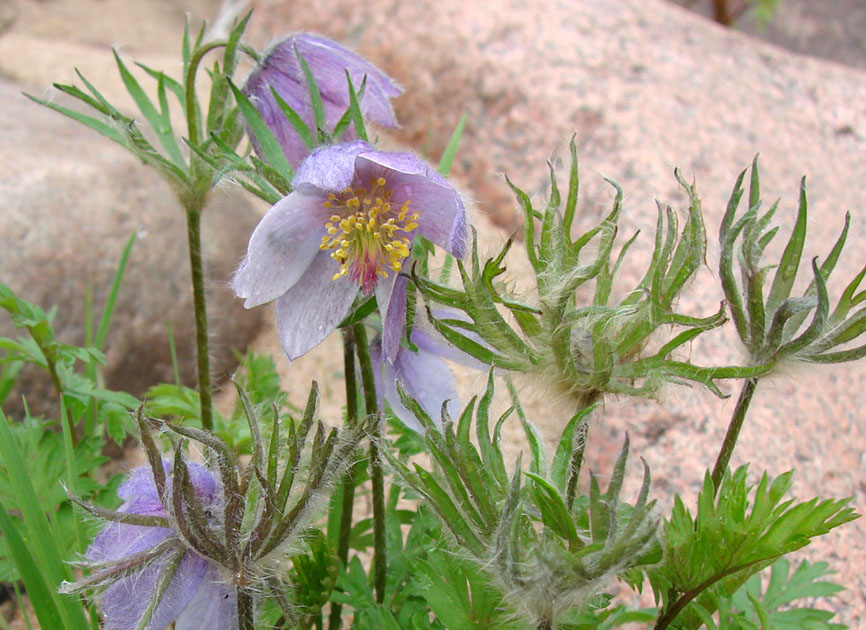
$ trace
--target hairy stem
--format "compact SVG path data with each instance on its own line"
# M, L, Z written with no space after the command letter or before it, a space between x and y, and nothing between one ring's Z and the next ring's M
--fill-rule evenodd
M377 603L383 603L385 594L387 563L385 539L385 507L384 476L377 443L381 430L378 417L379 413L374 378L366 332L363 324L354 324L353 329L362 379L366 412L367 416L376 414L377 420L371 426L370 455L370 464L373 500L374 560L374 581Z
M725 437L712 472L712 479L716 493L717 492L728 466L733 452L749 406L758 382L758 378L748 378L744 383L738 399Z
M253 600L251 594L244 589L238 588L237 593L238 626L239 630L255 630L254 607Z
M212 396L210 378L209 351L207 325L206 300L201 245L201 207L186 209L187 225L194 308L195 313L198 387L200 402L202 427L208 431L212 431L213 427L212 412Z
M345 473L342 484L342 498L340 526L338 540L337 554L341 567L347 566L352 524L355 484L355 465L351 465ZM344 376L346 392L347 418L346 422L348 427L353 428L357 425L357 387L355 371L355 343L351 327L343 330L344 358ZM332 601L329 618L329 630L335 630L341 627L341 619L342 603Z

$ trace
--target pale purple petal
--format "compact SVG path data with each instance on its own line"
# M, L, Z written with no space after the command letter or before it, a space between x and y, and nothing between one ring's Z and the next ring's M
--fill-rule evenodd
M323 205L324 199L320 193L313 193L296 190L273 206L252 233L246 257L235 274L232 286L238 296L245 299L245 307L250 308L273 300L283 294L301 278L319 250L329 212Z
M306 272L294 286L275 301L277 324L282 345L289 359L293 360L311 350L328 336L347 315L358 291L358 284L348 276L332 279L339 267L327 251L320 251L313 260Z
M356 91L360 90L361 84L366 76L366 87L360 104L361 110L365 117L380 125L393 128L398 125L390 104L390 98L398 96L402 91L389 77L373 65L345 47L323 37L312 34L298 34L287 39L281 46L291 49L292 45L297 48L297 52L306 62L312 71L325 106L327 122L331 125L335 124L343 114L350 104L348 83L346 79L347 69Z
M396 206L409 199L411 209L420 213L416 234L425 237L461 259L466 251L468 228L465 208L459 194L450 182L440 175L421 159L410 153L392 153L370 150L358 155L357 168L364 180L383 175L393 193L392 200Z
M423 431L421 424L409 410L401 402L396 382L399 382L406 393L417 402L437 425L441 425L441 411L443 403L448 402L446 407L451 418L455 418L459 408L459 400L453 376L448 366L443 359L436 355L421 349L416 353L403 348L392 365L385 362L383 380L384 398L388 403L396 416L407 426L419 432Z
M325 145L314 150L298 169L293 180L293 186L298 190L303 190L311 187L321 192L339 192L351 185L355 176L355 167L356 157L361 153L369 149L369 145L361 140L337 145Z
M148 466L141 466L132 470L127 477L119 487L117 492L118 496L125 501L146 499L154 502L159 503L159 498L154 481L152 469ZM169 462L163 461L164 470L168 470Z
M87 551L86 556L89 561L99 563L120 560L128 556L148 550L174 535L174 531L169 528L148 527L131 525L114 522L109 522L100 532L93 541ZM164 511L162 514L148 514L150 515L164 515ZM146 512L135 512L141 514L147 514Z
M175 623L175 630L237 630L238 626L236 589L221 578L217 566L211 565L194 596Z
M309 154L309 149L291 124L287 120L281 108L277 103L271 91L271 86L279 95L299 116L310 129L314 127L314 114L308 96L306 101L299 99L298 96L304 94L307 88L304 82L299 83L297 78L278 73L269 76L267 82L261 79L261 69L252 74L243 90L279 143L291 165L296 166ZM248 126L247 131L256 153L260 156L264 155L260 142Z
M106 588L101 595L102 609L104 620L103 630L129 630L137 627L155 590L161 571L166 565L168 557L164 556L149 565L140 572L118 581ZM200 585L208 567L208 561L191 552L187 552L182 559L175 575L155 611L150 624L146 625L146 630L162 630L170 623L175 620L192 599Z
M222 496L222 486L213 473L204 466L190 461L187 465L188 473L197 498L200 500L205 507L210 507L221 500Z
M406 301L407 277L394 273L386 279L379 282L376 288L377 301L382 318L382 346L385 358L389 363L394 360L400 347L400 341L405 331L406 311Z

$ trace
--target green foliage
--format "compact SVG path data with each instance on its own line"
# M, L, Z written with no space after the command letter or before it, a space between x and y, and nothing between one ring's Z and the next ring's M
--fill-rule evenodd
M726 322L723 310L700 319L675 312L678 297L705 259L706 237L699 199L694 186L686 182L678 171L675 175L690 199L686 222L678 235L678 214L660 205L652 260L642 280L618 302L612 301L614 280L637 234L624 243L614 258L614 248L622 202L622 189L609 179L616 192L611 212L596 226L576 238L570 237L579 193L575 142L571 142L572 160L567 197L563 201L552 166L550 201L542 212L533 208L528 196L509 181L524 214L524 239L527 255L535 274L537 293L533 306L522 297L512 298L499 287L497 278L505 272L503 262L512 243L510 239L496 257L481 263L474 240L469 262L457 261L462 283L462 290L413 274L413 280L428 305L428 316L435 329L446 339L482 362L516 372L542 373L553 385L576 398L581 408L609 393L635 395L653 394L663 382L692 381L706 386L721 396L715 379L759 375L760 369L736 367L701 367L676 359L674 354L701 334ZM434 318L429 306L433 302L464 311L470 320ZM590 297L590 304L580 305L578 296Z
M844 589L840 585L820 579L832 573L824 562L812 564L804 561L791 573L788 559L780 558L772 566L766 588L762 589L762 581L759 575L752 576L732 596L725 595L716 588L709 590L705 599L710 602L712 608L705 607L698 603L693 603L693 609L708 630L755 630L766 628L777 630L844 630L845 625L830 622L836 613L811 607L808 603L817 598L829 597ZM798 600L807 600L803 606L797 606ZM712 610L717 612L713 617Z
M748 3L751 5L749 9L751 13L755 18L760 28L764 28L774 17L779 8L780 0L748 0Z
M335 553L328 545L328 540L321 531L313 529L306 536L306 541L309 546L305 553L290 556L292 566L288 575L288 580L291 585L289 593L290 601L297 613L296 623L298 627L306 630L316 625L321 628L322 618L322 609L327 603L336 581L339 567Z
M820 363L837 363L855 360L866 356L866 344L850 346L866 329L866 308L858 308L866 298L866 291L857 291L866 272L866 266L848 283L832 311L826 284L837 265L846 241L850 222L850 213L846 217L841 234L821 264L814 258L811 263L812 280L801 296L792 298L792 291L801 262L807 231L807 201L804 177L800 187L798 215L793 229L778 263L762 264L762 255L780 228L771 226L779 201L761 215L760 179L757 158L752 163L747 213L737 219L736 212L744 194L743 181L747 171L741 173L733 189L719 233L721 247L720 274L722 285L738 335L746 347L755 365L763 365L768 371L781 359Z
M8 491L20 511L20 517L13 520L4 505L0 504L0 525L10 558L21 578L26 580L27 589L43 595L44 600L34 602L40 619L62 619L62 624L55 626L71 630L85 629L88 625L83 610L75 601L57 593L57 589L63 581L72 577L71 569L65 562L70 555L62 546L64 537L60 535L61 524L55 511L44 511L42 498L37 494L28 468L18 447L5 414L0 409L0 463L7 474L6 481Z
M746 466L725 475L717 493L708 472L698 499L697 513L694 518L677 495L670 521L666 522L663 539L665 551L663 563L648 573L657 600L663 605L659 616L669 623L675 619L680 628L697 628L704 621L700 608L714 612L713 596L733 594L751 577L783 556L807 545L811 539L859 517L852 508L846 506L850 499L797 501L785 498L792 484L792 473L785 473L772 480L765 472L757 486L748 485Z
M576 428L590 411L585 411L567 425L549 471L544 461L543 449L536 431L521 417L533 455L529 471L523 472L519 462L509 475L499 445L500 428L511 411L499 418L491 436L488 412L493 393L492 373L484 397L470 401L455 425L446 417L441 432L415 401L404 395L403 401L426 428L425 438L433 464L432 473L416 462L412 469L392 453L387 455L401 479L421 495L451 533L457 546L515 608L539 623L550 623L572 608L580 608L606 587L610 579L631 569L657 560L656 520L653 514L654 502L648 500L649 474L647 469L637 501L632 505L620 501L628 450L628 442L619 457L607 489L603 492L597 479L591 476L589 495L575 496L584 443L575 437ZM474 414L478 447L469 439ZM532 483L522 485L524 476Z

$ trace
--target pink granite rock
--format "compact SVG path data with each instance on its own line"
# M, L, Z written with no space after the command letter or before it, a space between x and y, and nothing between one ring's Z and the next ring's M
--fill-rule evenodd
M785 221L784 238L794 216L799 176L807 174L811 215L806 255L825 255L840 229L845 209L854 212L846 265L837 269L838 279L849 278L862 266L866 239L861 210L866 204L866 76L861 72L792 54L724 29L658 0L598 0L546 1L504 0L495 6L478 0L443 0L428 2L322 0L308 4L276 0L259 0L251 27L261 42L289 31L315 30L351 46L401 81L407 93L396 102L401 140L438 157L462 111L470 117L452 174L465 182L480 211L511 231L519 224L516 207L498 173L505 171L541 203L546 189L546 158L563 156L571 133L578 134L582 177L581 213L597 218L612 198L599 174L616 178L627 192L622 231L645 230L637 260L647 254L655 216L653 198L676 204L683 200L671 172L676 165L695 180L702 195L711 242L710 265L693 285L694 300L680 306L697 313L708 313L719 303L713 238L736 174L761 152L764 196L783 199L777 218ZM852 496L861 512L866 504L864 447L866 443L866 363L836 368L798 369L762 382L732 464L752 461L753 472L797 469L795 492L804 499L813 495ZM670 388L663 395L663 404L608 403L605 423L595 428L595 462L601 469L628 429L636 451L646 457L654 473L654 489L669 501L673 490L692 497L705 468L712 465L733 405L705 392ZM866 581L859 570L866 565L866 533L856 521L813 545L804 556L828 559L849 589L838 601L841 620L850 623L866 614ZM695 362L721 363L740 359L737 344L720 334L692 348ZM533 408L552 436L563 416L550 413L544 390ZM624 271L636 277L638 262Z

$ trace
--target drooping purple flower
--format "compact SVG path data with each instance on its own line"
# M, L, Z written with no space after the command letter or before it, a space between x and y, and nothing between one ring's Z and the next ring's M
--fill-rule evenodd
M132 572L110 583L101 593L100 600L104 621L103 630L130 630L138 628L167 565L180 555L179 563L145 630L162 630L174 621L176 630L238 630L236 593L219 565L190 549L183 547L174 529L166 527L152 527L110 522L97 536L86 553L87 560L97 566L135 564ZM125 502L117 512L147 516L166 517L166 513L158 495L151 467L140 467L132 471L129 477L120 487L118 493ZM222 493L220 484L206 468L196 464L188 464L188 473L197 498L205 510L214 517L222 512ZM154 559L139 564L132 560L154 550ZM161 546L167 552L158 553Z
M376 382L376 389L380 408L387 402L395 416L408 427L418 432L424 432L421 423L403 403L399 395L398 386L419 404L424 411L438 426L441 422L443 403L450 418L455 419L459 413L460 402L452 372L445 360L478 369L485 369L486 366L446 341L434 331L429 329L419 318L410 334L410 341L417 348L417 352L403 346L399 346L393 361L386 361L382 351L381 337L375 338L371 344L370 351ZM462 313L441 310L436 312L437 318L449 318L466 319ZM466 333L471 337L476 337L471 333Z
M328 131L333 128L350 105L349 88L346 76L347 71L355 89L359 91L366 78L364 92L359 104L364 117L384 127L394 128L398 125L389 100L403 93L393 80L373 65L349 50L320 35L300 33L289 36L273 46L250 76L242 90L252 101L268 126L278 140L290 164L296 167L309 152L292 125L288 122L273 96L271 88L297 113L310 129L314 129L314 116L308 88L298 55L302 57L309 67L322 98ZM355 138L354 129L350 127L343 139L350 140ZM254 147L261 156L258 140L250 134Z
M303 162L294 177L294 191L271 208L253 232L246 255L234 277L233 289L249 308L274 300L281 343L291 361L319 344L347 315L360 287L366 296L375 292L383 322L383 346L387 360L394 360L405 321L405 279L397 283L400 271L409 256L415 235L424 237L460 258L465 253L468 227L465 208L456 190L449 182L412 153L379 152L360 140L348 144L319 147Z

